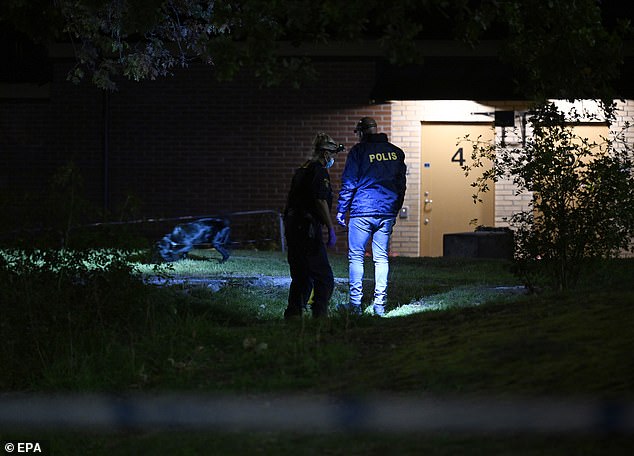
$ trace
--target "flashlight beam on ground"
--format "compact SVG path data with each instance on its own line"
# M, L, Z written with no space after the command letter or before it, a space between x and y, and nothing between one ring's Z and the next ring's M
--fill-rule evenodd
M16 395L6 394L0 397L0 429L22 429L114 430L139 429L213 430L230 432L247 431L293 431L303 433L354 431L378 431L396 433L427 432L451 432L604 433L608 432L630 434L634 432L634 403L583 400L541 399L524 398L512 399L484 398L425 398L397 396L346 398L311 396L265 396L243 397L183 395L133 396L85 395Z

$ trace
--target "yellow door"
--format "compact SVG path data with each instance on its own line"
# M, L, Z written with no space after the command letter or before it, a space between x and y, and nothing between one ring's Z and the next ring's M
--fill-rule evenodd
M605 151L606 146L605 142L605 138L608 138L609 134L609 127L605 124L593 124L577 125L572 128L573 133L577 138L587 138L590 144L596 144L596 146L592 147L593 153L600 153L601 150ZM580 142L579 140L575 140L576 144Z
M590 124L572 125L571 128L573 136L572 143L581 146L583 138L587 140L592 156L583 158L579 165L587 164L594 157L598 157L607 151L607 147L606 140L609 136L609 128L607 124L599 123ZM539 213L535 209L535 214Z
M471 140L481 136L481 140L492 142L494 138L493 124L473 123L424 123L421 128L421 199L420 204L421 224L420 255L434 257L443 256L443 234L473 231L475 227L471 222L477 218L477 225L494 226L494 185L490 185L490 191L483 195L483 203L474 204L473 200L474 188L470 185L475 179L475 175L465 176L461 166L471 164L472 143L463 139L468 135Z

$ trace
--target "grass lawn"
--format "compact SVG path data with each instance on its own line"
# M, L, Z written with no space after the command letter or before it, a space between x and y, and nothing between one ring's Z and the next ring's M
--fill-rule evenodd
M527 295L517 292L518 281L510 272L510 265L502 261L393 258L390 269L388 319L370 316L350 317L334 311L330 320L285 322L282 318L288 287L265 279L289 276L285 258L280 252L237 251L224 265L208 259L218 256L206 251L197 251L160 274L186 280L171 286L142 286L143 315L141 324L126 321L126 331L102 323L94 330L72 334L73 352L62 334L50 334L50 351L40 345L42 355L22 358L29 368L16 375L17 364L5 343L2 364L15 366L12 372L0 372L0 386L4 391L37 392L192 392L249 395L299 393L332 395L401 394L416 397L439 396L550 397L632 401L634 396L634 334L631 328L634 315L634 260L619 260L596 266L574 292ZM634 444L632 435L592 434L503 434L479 435L438 433L422 434L301 433L143 432L129 433L45 432L5 433L0 430L0 441L15 436L50 439L53 454L247 454L366 455L371 454L486 455L585 455L630 454ZM336 278L347 278L347 261L343 255L330 257ZM332 305L347 301L347 283L337 283ZM149 276L158 273L150 264L137 264L142 274ZM196 279L218 279L222 285L213 289ZM369 303L372 281L365 283ZM367 262L367 276L372 278L372 264ZM91 301L87 296L84 308L90 308Z

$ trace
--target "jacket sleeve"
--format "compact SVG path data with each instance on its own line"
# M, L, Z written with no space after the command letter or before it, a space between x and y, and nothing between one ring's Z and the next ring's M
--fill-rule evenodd
M345 214L350 208L351 203L356 192L357 187L359 170L358 149L357 147L353 147L350 151L347 157L342 176L342 181L338 199L337 212L344 213Z
M406 191L406 177L407 169L406 165L403 160L400 164L399 171L397 177L398 196L397 207L397 211L400 211L403 205Z

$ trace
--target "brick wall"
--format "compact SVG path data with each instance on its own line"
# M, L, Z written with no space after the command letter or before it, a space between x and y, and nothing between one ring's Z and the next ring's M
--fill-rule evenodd
M396 226L392 242L392 248L394 252L408 256L420 256L420 235L421 219L420 215L421 155L421 122L482 122L488 120L474 113L496 110L520 110L520 104L511 102L484 102L480 103L466 100L401 100L392 102L392 123L393 141L405 150L408 169L408 189L404 205L408 207L409 213L409 219L400 219ZM506 214L505 210L514 207L521 207L522 201L515 198L512 190L499 185L496 188L496 226Z
M126 81L108 98L109 196L111 209L118 210L131 194L141 202L141 217L171 217L266 209L282 211L293 172L311 153L311 142L316 132L324 131L349 148L357 141L352 129L360 117L368 115L376 118L382 130L390 134L391 110L389 105L369 105L369 97L374 81L374 63L361 61L338 61L317 64L319 79L298 90L289 87L263 88L246 74L230 82L218 84L213 77L213 68L195 65L168 78L140 83ZM57 64L49 99L30 101L0 99L0 149L0 194L44 190L52 172L71 158L82 169L89 198L98 206L104 203L103 155L105 94L87 84L75 86L65 81L66 66ZM340 186L340 177L346 157L342 152L331 172L335 192ZM343 249L345 238L338 242Z
M477 102L465 100L401 100L392 102L392 140L405 151L408 168L408 190L404 205L409 207L409 218L397 223L392 241L392 251L403 255L416 256L420 254L420 182L421 178L420 169L420 137L421 121L453 122L462 122L483 121L483 117L473 114L479 112L490 112L494 110L513 110L517 112L525 111L528 105L524 102L506 101ZM531 199L531 194L517 194L517 189L511 181L499 180L495 187L495 226L508 226L507 219L513 214L526 209ZM617 101L617 117L613 129L619 131L634 118L634 100ZM505 142L512 147L520 147L522 139L518 124L515 129L505 128ZM630 146L634 145L634 133L630 127L626 135ZM502 127L496 127L497 141L502 139ZM580 102L587 108L591 109L592 102Z
M395 227L392 242L391 249L394 254L406 256L419 256L420 226L420 156L420 126L422 103L418 101L407 100L392 102L392 141L404 150L406 156L407 172L407 190L403 206L408 208L408 219L399 218Z
M311 142L316 132L325 131L348 147L354 143L353 128L360 115L389 115L389 111L379 106L368 106L367 98L373 79L373 67L366 64L341 63L324 67L320 81L299 91L287 88L258 88L255 81L244 78L223 85L214 82L209 68L201 67L192 68L171 80L148 83L139 86L125 85L120 92L111 97L111 145L113 198L120 201L126 193L144 194L143 199L152 213L169 216L195 212L211 213L222 211L265 209L282 210L293 170L311 153ZM344 154L331 172L335 186L345 158Z
M462 121L483 120L470 113L493 109L522 111L526 105L513 102L491 102L485 106L471 101L449 100L404 100L375 105L368 104L376 69L373 63L361 60L318 62L319 79L298 90L290 88L259 88L259 83L245 74L228 83L217 83L213 77L213 68L195 65L168 78L140 83L122 82L118 91L105 98L104 93L88 84L75 86L65 81L66 67L61 63L54 66L54 79L47 98L0 99L0 197L16 205L16 194L44 192L54 170L72 159L80 168L86 184L86 194L98 207L104 204L104 106L108 107L109 170L108 195L111 209L116 212L132 197L140 201L139 217L172 217L258 210L282 211L293 172L311 153L311 141L316 131L325 131L349 148L357 141L352 129L361 116L376 117L380 130L405 151L408 170L408 189L404 205L409 208L409 218L398 220L392 240L391 254L414 256L419 254L420 222L420 121ZM511 182L499 182L496 187L496 226L503 226L508 216L527 205L530 195L517 196ZM634 100L618 102L617 130L634 117ZM340 188L340 178L346 156L343 152L330 172L335 191ZM345 235L341 235L336 251L345 252ZM507 128L507 142L520 140ZM628 138L633 144L634 133L630 132Z

